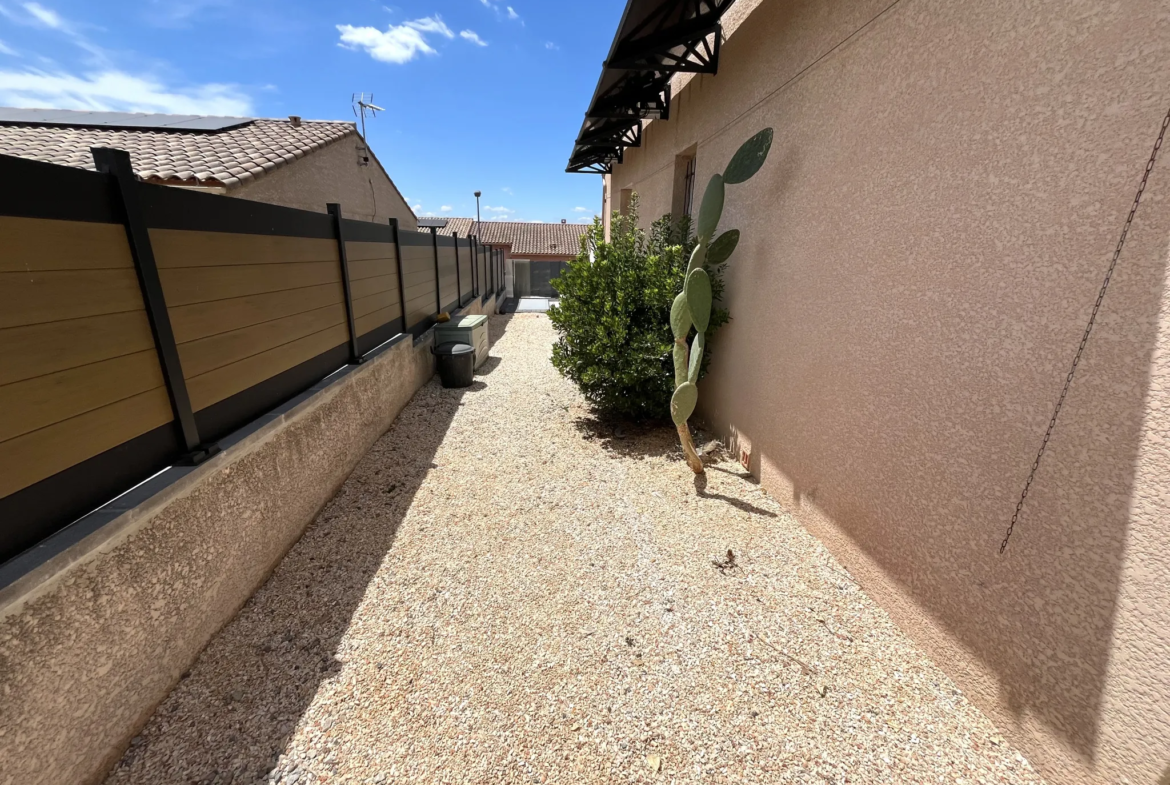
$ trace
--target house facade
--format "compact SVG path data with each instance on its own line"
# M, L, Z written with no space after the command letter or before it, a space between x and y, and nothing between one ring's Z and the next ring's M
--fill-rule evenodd
M505 296L510 297L557 297L556 291L551 283L579 252L581 238L589 228L588 224L562 222L550 223L503 221L477 221L473 218L455 218L436 220L436 230L441 234L465 236L474 235L481 242L503 250L505 254Z
M311 121L292 116L285 120L271 119L0 108L0 154L94 170L91 147L111 147L128 151L136 175L145 182L202 190L238 198L325 213L327 203L341 203L344 216L367 221L383 221L397 217L403 229L416 229L415 215L352 122Z
M642 222L695 205L741 143L766 126L776 132L769 159L753 180L728 188L721 229L741 229L742 239L727 268L725 304L733 319L713 340L711 372L701 385L699 416L730 439L768 490L829 547L864 587L1051 782L1170 783L1170 495L1170 160L1159 160L1153 169L1053 433L1005 550L999 553L1103 282L1170 103L1170 21L1164 2L960 3L943 0L745 0L724 4L717 72L673 74L662 102L646 94L627 105L642 123L614 130L621 92L602 79L596 99L614 99L580 137L570 169L605 173L605 216L638 194ZM629 41L616 40L608 65L623 51L630 65Z

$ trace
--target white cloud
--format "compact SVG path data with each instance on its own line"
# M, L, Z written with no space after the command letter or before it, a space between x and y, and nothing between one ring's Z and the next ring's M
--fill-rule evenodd
M400 25L390 25L385 32L373 27L356 27L349 25L335 25L340 34L340 47L365 50L374 60L398 64L409 62L419 54L436 54L436 50L427 42L427 36L432 34L452 39L455 35L437 15L406 22Z
M520 20L520 15L510 6L505 6L502 11L499 3L488 0L480 0L481 4L485 7L493 11L499 16L505 16L510 20ZM524 23L521 19L522 27Z
M448 205L442 205L440 208L440 212L449 212L453 210L452 206Z
M483 41L475 32L468 29L469 30L464 30L459 33L460 37L479 46L484 47L488 46L487 42Z
M65 29L65 24L63 19L55 12L42 6L35 2L23 3L23 7L26 11L41 24L52 29Z
M545 43L545 48L549 50L559 50L559 46L553 42L550 41Z
M412 211L418 212L421 208L421 204L416 204L411 207Z
M573 212L579 212L583 213L587 212L591 212L589 208L578 206L573 208Z
M491 206L485 205L483 209L485 211L498 213L508 215L515 213L514 209L509 208L502 206Z
M246 116L252 113L252 100L235 85L212 83L181 89L169 87L154 79L113 70L78 75L61 72L52 73L31 69L23 71L0 71L0 105L91 110L151 112Z
M514 194L513 190L509 187L503 187L502 186L501 191L510 195Z
M19 56L16 50L13 49L0 40L0 54L3 54L13 56Z

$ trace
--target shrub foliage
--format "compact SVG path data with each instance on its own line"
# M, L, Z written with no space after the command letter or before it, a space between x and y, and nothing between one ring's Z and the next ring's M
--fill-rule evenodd
M606 243L601 219L597 219L582 240L581 252L553 282L561 301L548 312L559 337L553 348L552 363L563 375L576 383L584 395L601 413L635 419L667 419L674 382L671 354L674 342L669 320L671 304L683 287L689 256L695 245L689 217L675 221L667 214L653 223L648 233L638 228L637 200L634 196L628 216L613 213L610 242ZM712 334L730 318L726 309L714 307L706 334L709 347ZM708 267L715 301L722 295L724 263ZM700 376L705 375L710 352L705 353Z

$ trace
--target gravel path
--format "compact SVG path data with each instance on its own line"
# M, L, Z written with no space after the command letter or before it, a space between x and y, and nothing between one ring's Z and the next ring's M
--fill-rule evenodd
M920 654L823 548L729 461L710 467L705 495L698 495L670 429L615 428L595 421L573 388L548 363L553 330L543 314L491 318L493 336L503 333L475 386L466 392L444 390L434 381L420 391L258 593L213 641L135 740L107 783L613 783L622 782L1035 783L1039 777L941 672Z

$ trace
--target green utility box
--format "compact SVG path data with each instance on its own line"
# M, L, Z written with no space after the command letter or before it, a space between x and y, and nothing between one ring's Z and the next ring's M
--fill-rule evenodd
M479 367L486 359L488 355L488 317L484 315L469 315L455 318L445 323L438 323L435 327L435 346L450 342L463 343L472 346L475 350L475 367Z

